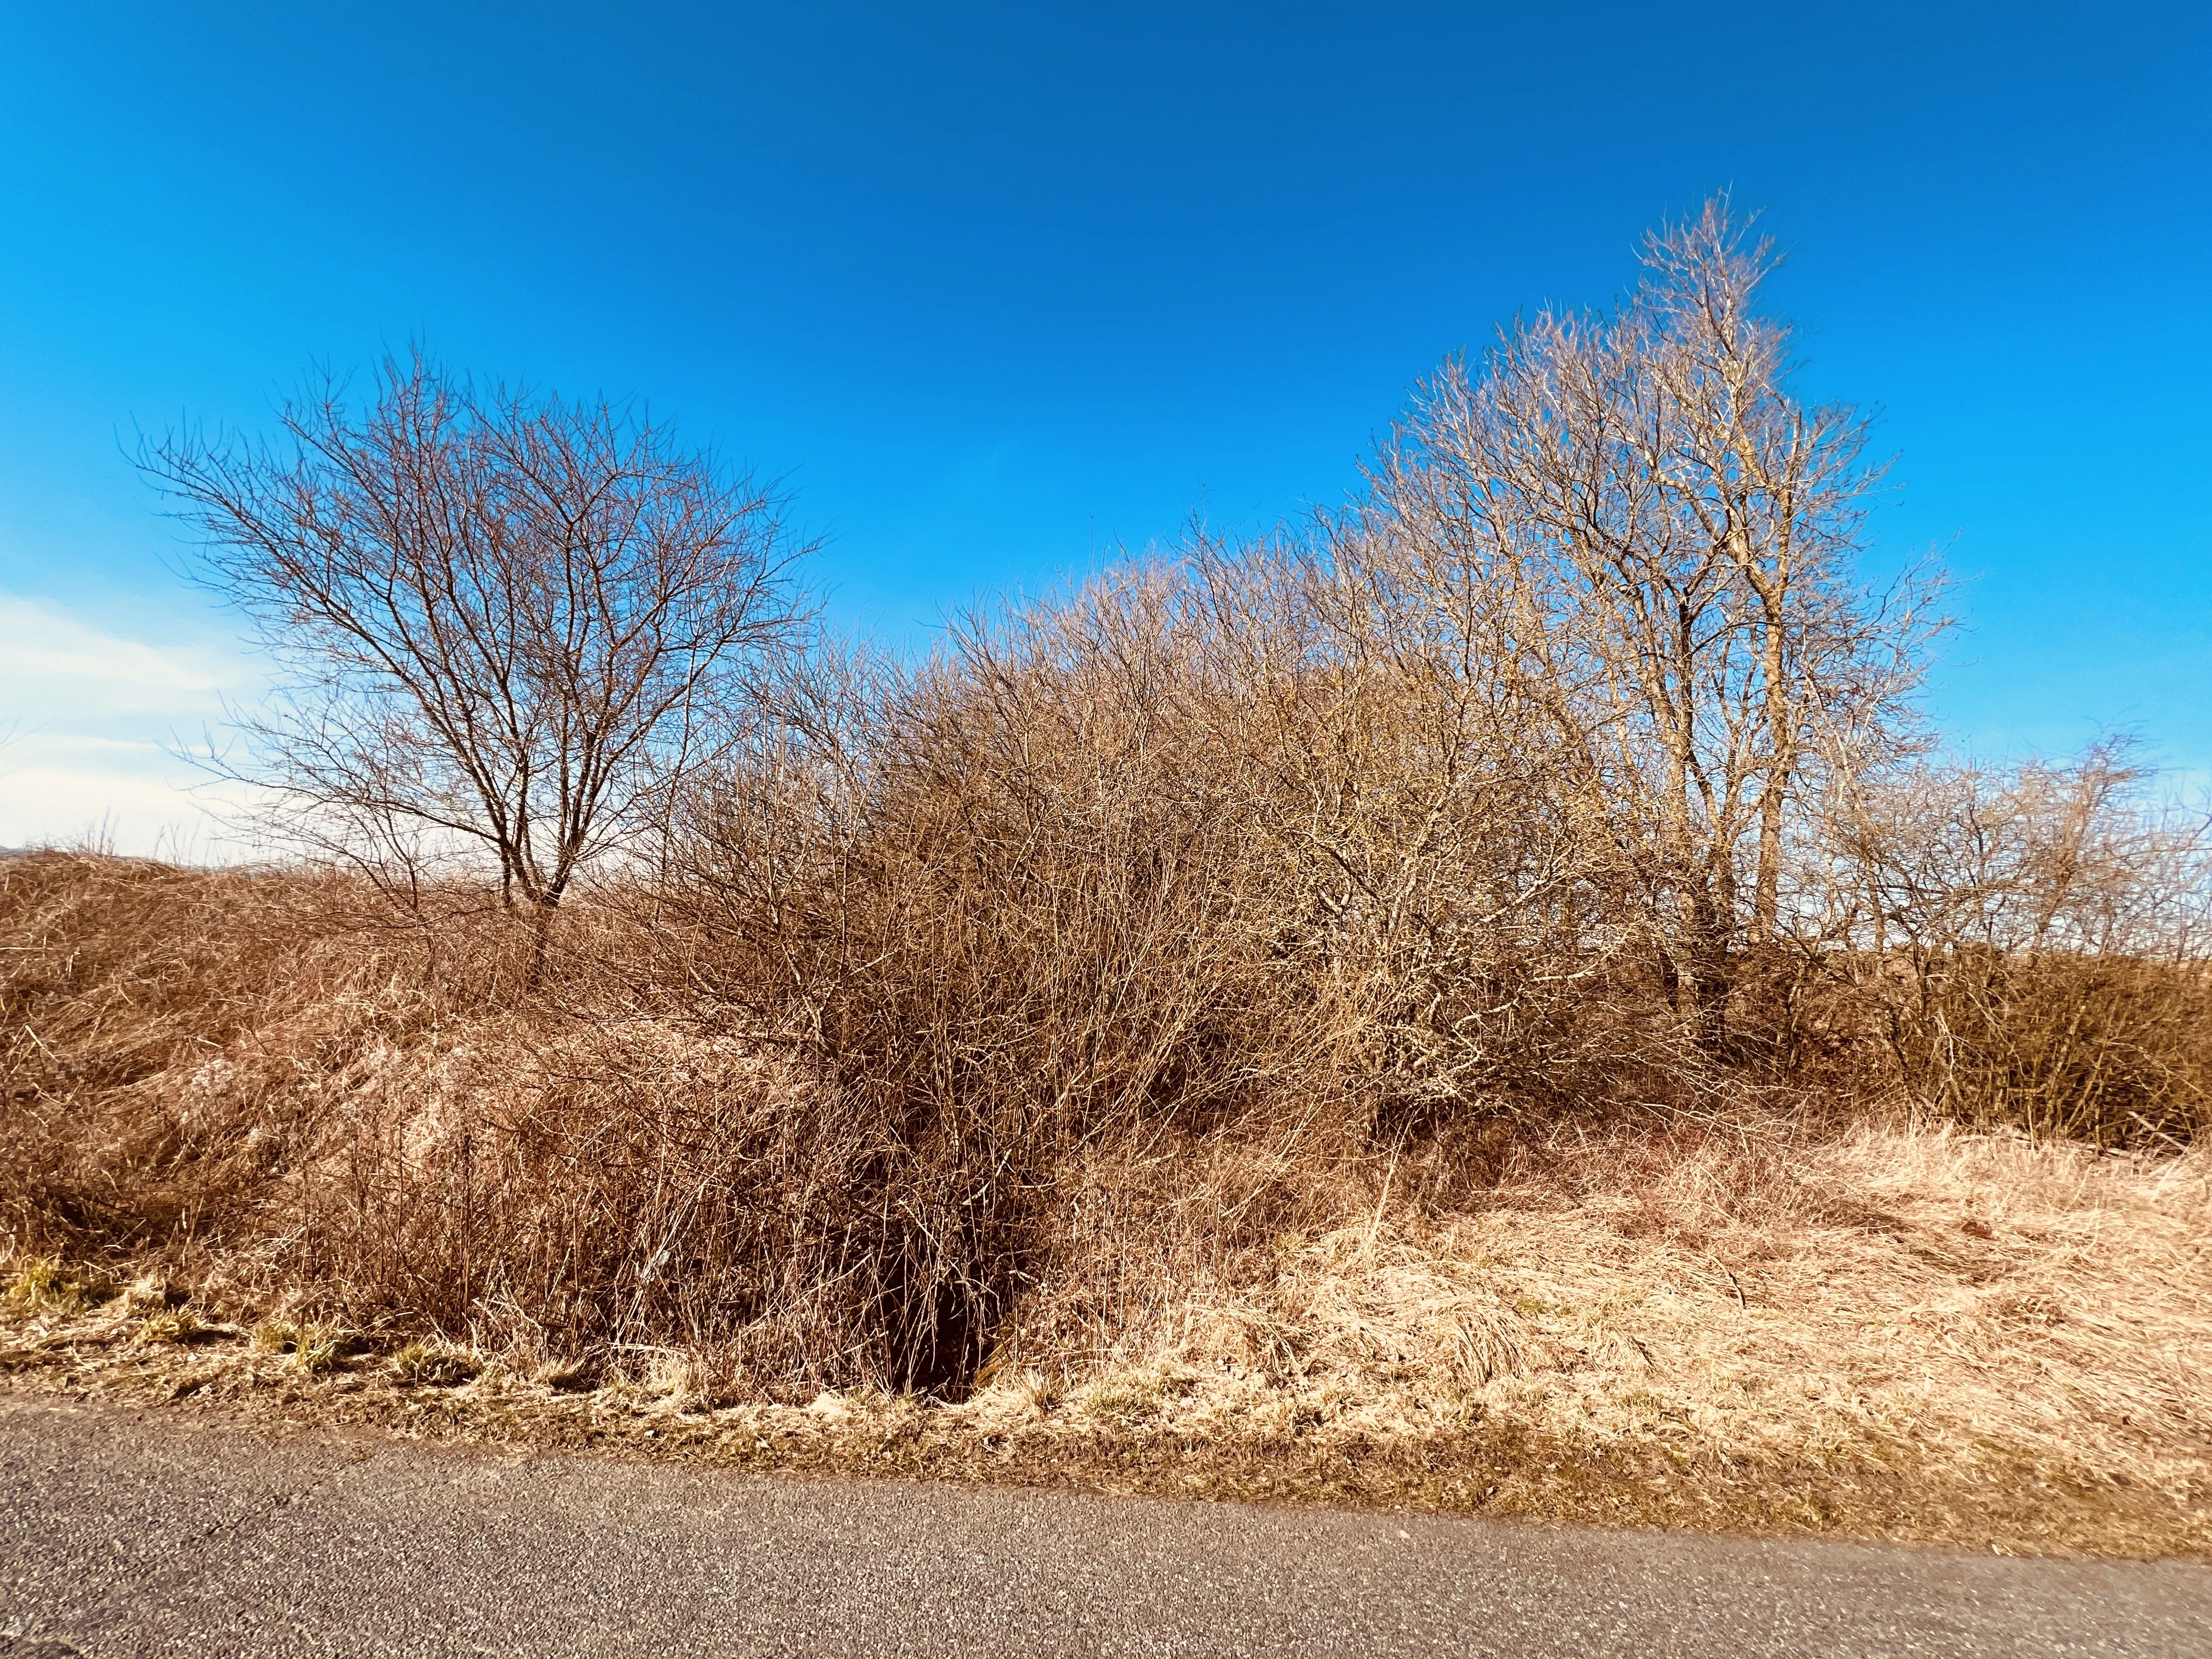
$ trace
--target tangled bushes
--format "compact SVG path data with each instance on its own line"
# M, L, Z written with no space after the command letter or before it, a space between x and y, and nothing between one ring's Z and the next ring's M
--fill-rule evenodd
M555 931L551 971L532 978L536 933L494 910L399 911L362 882L309 872L200 872L52 854L0 862L9 1105L0 1177L10 1237L26 1249L182 1255L264 1301L302 1297L343 1321L572 1364L642 1365L671 1346L703 1357L718 1385L792 1395L857 1382L953 1393L1027 1344L1096 1342L1170 1261L1231 1277L1261 1270L1273 1237L1390 1201L1467 1205L1529 1144L1579 1123L1607 1139L1747 1112L1786 1126L1897 1105L2112 1145L2175 1145L2202 1131L2212 1023L2178 830L2144 816L2109 763L1976 782L1945 813L1862 811L1859 843L1837 842L1829 908L1735 981L1722 1042L1560 872L1589 869L1565 834L1516 834L1534 810L1529 774L1425 767L1434 738L1402 742L1419 681L1382 674L1212 678L1206 602L1176 582L1251 582L1249 568L1129 573L1067 605L969 635L924 674L844 675L846 716L694 793L656 870L602 885ZM2001 858L1949 867L1927 845L1959 825L1964 800ZM1906 827L1923 852L1902 902ZM1556 902L1499 902L1553 879Z
M1096 1317L1151 1263L1197 1253L1227 1271L1291 1218L1471 1200L1520 1144L1745 1113L1800 1126L1882 1105L2116 1145L2174 1145L2202 1132L2212 1085L2204 827L2154 808L2120 750L1997 776L1937 762L1912 712L1931 590L1863 591L1851 566L1874 465L1857 416L1789 393L1788 331L1755 308L1768 259L1714 210L1649 242L1646 281L1613 317L1541 317L1423 387L1351 504L1297 532L1123 562L1063 599L967 620L920 665L795 639L773 503L712 489L712 465L638 434L654 465L631 471L603 409L575 465L640 493L643 552L620 523L515 514L511 490L455 484L455 430L412 416L452 389L419 363L363 429L328 400L300 418L302 477L343 451L352 507L331 525L276 460L180 462L188 501L264 621L304 582L343 653L267 783L334 863L244 874L43 855L0 865L8 1121L0 1132L0 1214L19 1244L201 1252L249 1295L306 1297L346 1320L606 1364L681 1346L737 1384L787 1393L856 1382L957 1393L1035 1329ZM485 433L554 433L585 416L555 401L479 410ZM700 599L726 568L755 586L726 605ZM344 543L346 580L327 581L319 536ZM375 434L410 434L387 477Z
M1855 947L1845 963L1905 1094L1935 1111L1966 1122L2083 1138L2107 1146L2176 1145L2199 1134L2212 1115L2212 967L2206 955L2212 896L2203 823L2144 795L2148 775L2108 743L2068 767L2038 762L1997 776L1971 767L1914 767L1864 790L1834 829L1838 866L1850 872L1829 920L1829 933Z

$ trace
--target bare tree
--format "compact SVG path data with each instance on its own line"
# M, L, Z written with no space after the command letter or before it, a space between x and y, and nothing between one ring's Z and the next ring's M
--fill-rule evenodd
M427 872L454 859L495 875L501 902L532 921L540 958L550 919L586 865L651 824L671 784L721 751L745 711L763 661L793 641L805 617L790 577L805 551L787 531L778 495L620 405L474 385L417 354L383 363L364 410L330 380L280 410L281 438L260 444L175 434L145 448L139 464L204 538L203 579L248 617L281 674L269 707L241 720L246 744L216 766L266 791L283 835L417 891Z
M1559 732L1585 819L1610 845L1621 896L1637 896L1659 965L1685 1009L1716 1034L1742 948L1771 945L1780 927L1790 809L1813 770L1899 734L1904 699L1916 681L1932 586L1911 580L1890 596L1869 595L1853 575L1864 508L1883 469L1866 456L1866 422L1848 406L1807 406L1790 393L1790 331L1757 311L1757 289L1773 263L1769 244L1750 245L1717 202L1694 220L1647 240L1644 280L1615 317L1544 315L1514 328L1479 368L1452 362L1426 386L1375 465L1369 502L1338 528L1338 563L1392 572L1390 580L1480 624L1484 654Z

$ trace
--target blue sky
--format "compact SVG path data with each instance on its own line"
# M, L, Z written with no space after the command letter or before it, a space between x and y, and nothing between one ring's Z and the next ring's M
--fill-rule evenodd
M1987 753L2065 749L2123 726L2176 767L2212 768L2212 9L2198 6L749 6L452 4L10 7L0 28L0 843L110 828L137 848L195 817L159 744L253 684L228 625L173 574L182 550L123 455L133 431L191 418L253 426L310 361L354 366L416 337L458 365L578 392L635 392L725 453L790 478L804 523L830 538L817 573L842 616L911 641L975 594L1049 586L1114 544L1171 537L1191 514L1252 527L1340 496L1413 380L1518 310L1605 302L1630 282L1642 228L1727 186L1789 250L1773 301L1802 324L1808 391L1878 405L1899 489L1876 520L1875 568L1934 547L1963 580L1931 706L1957 740Z

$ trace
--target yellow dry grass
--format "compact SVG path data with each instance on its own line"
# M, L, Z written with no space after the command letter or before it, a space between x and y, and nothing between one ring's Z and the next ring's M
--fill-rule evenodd
M258 1350L241 1327L160 1340L128 1297L89 1308L51 1266L32 1267L7 1312L6 1369L37 1385L228 1402L301 1419L367 1418L413 1431L704 1456L746 1463L1538 1513L1556 1517L1938 1540L1983 1547L2205 1555L2212 1537L2212 1157L2126 1157L1947 1127L1885 1127L1747 1160L1740 1131L1642 1167L1597 1146L1577 1178L1535 1177L1454 1214L1379 1209L1350 1226L1278 1240L1271 1273L1157 1285L1152 1311L1104 1351L1034 1347L957 1405L869 1391L823 1394L806 1407L729 1396L695 1358L671 1350L638 1376L589 1387L451 1349L351 1344L324 1370Z
M1382 1220L1281 1241L1272 1279L1203 1289L1127 1338L1099 1373L1069 1387L1073 1410L1102 1396L1179 1437L1301 1432L1378 1441L1452 1437L1475 1423L1506 1421L1586 1448L1662 1449L1680 1459L1881 1461L1909 1448L1917 1464L1973 1471L2026 1463L2075 1481L2134 1483L2193 1505L2212 1489L2212 1158L2131 1158L1944 1127L1864 1129L1828 1146L1792 1148L1802 1201L1768 1221L1734 1202L1714 1164L1735 1154L1685 1158L1644 1185L1617 1182L1569 1195L1547 1184L1504 1191L1481 1209L1436 1219ZM971 1411L1036 1414L1028 1400L986 1394Z

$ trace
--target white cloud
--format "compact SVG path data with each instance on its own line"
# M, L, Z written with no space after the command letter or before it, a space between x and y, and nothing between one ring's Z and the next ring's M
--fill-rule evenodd
M201 862L219 861L240 850L228 845L221 816L228 805L213 791L193 792L188 781L157 774L136 775L61 765L8 766L0 762L0 845L96 846L118 853Z
M216 714L223 693L240 690L252 679L246 662L200 646L155 644L102 632L49 606L18 598L0 595L0 710L21 723L139 716L186 720Z
M258 677L244 656L198 643L159 642L109 633L52 606L0 594L0 846L94 842L128 854L212 860L224 855L218 817L225 794L170 750L220 720L224 696L251 696Z

